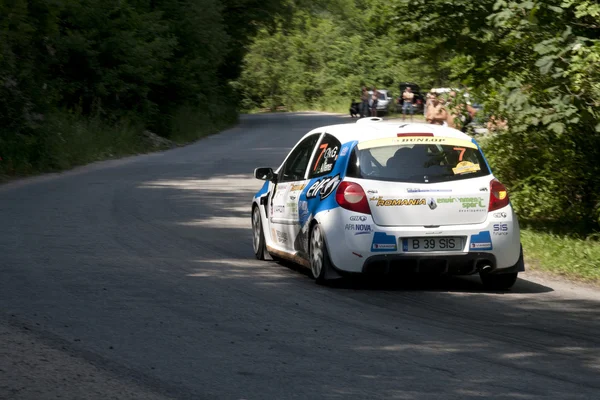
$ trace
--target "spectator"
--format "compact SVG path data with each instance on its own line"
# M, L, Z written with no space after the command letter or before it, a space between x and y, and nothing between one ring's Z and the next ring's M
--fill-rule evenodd
M360 117L367 117L369 114L369 97L368 88L364 86L363 85L361 96L360 113Z
M445 125L448 119L448 113L446 109L444 104L441 102L437 93L433 93L432 96L430 105L427 109L426 121L431 124Z
M464 96L457 96L456 91L449 91L447 110L448 108L448 116L447 125L452 128L458 129L465 132L467 126L474 118L476 111L471 105L467 103Z
M427 114L427 110L428 108L432 103L434 96L435 98L435 93L432 88L431 90L426 96L426 101L424 107L424 115L426 118Z
M402 109L403 113L403 120L405 120L407 110L411 111L410 112L410 118L411 122L413 120L414 110L413 106L414 96L414 92L413 94L411 87L407 87L402 95L403 103Z
M487 127L488 131L493 132L505 130L508 128L508 124L506 119L500 118L498 118L492 115L489 119L487 123Z
M352 118L360 116L359 108L360 108L361 103L355 102L352 100L349 110L351 117Z
M370 103L371 111L371 116L377 117L377 106L379 94L378 89L377 91L376 87L373 87L373 89L371 99L371 105Z

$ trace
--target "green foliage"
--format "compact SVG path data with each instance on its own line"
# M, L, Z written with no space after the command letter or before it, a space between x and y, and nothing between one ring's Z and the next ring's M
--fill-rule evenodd
M563 223L595 230L600 222L600 107L600 7L596 1L586 0L456 0L323 0L306 5L302 0L290 1L294 11L285 23L261 32L244 61L245 70L236 84L246 108L274 107L331 109L358 97L360 85L386 87L398 96L397 83L404 81L416 81L425 89L431 86L466 86L485 108L483 119L490 116L507 122L508 129L497 132L484 142L495 174L510 188L512 201L522 219L531 221Z
M273 22L282 1L226 0L0 0L0 158L0 173L21 173L68 167L99 156L119 153L113 144L122 145L131 152L140 150L133 143L132 131L142 132L146 129L177 140L197 138L200 132L212 131L236 120L237 98L228 83L237 77L246 46L258 29ZM109 132L110 140L103 140L102 131ZM111 135L121 131L123 140Z
M598 34L588 21L589 14L582 10L580 2L548 2L512 2L489 19L499 31L498 46L517 48L530 56L513 60L511 69L499 72L486 84L494 89L494 94L490 96L491 110L507 118L510 129L505 133L495 136L490 144L495 171L503 179L512 184L513 198L518 211L528 219L563 221L593 229L598 226L598 205L600 201L600 167L596 161L600 156L600 134L596 128L599 117L597 107L600 101L599 78L600 43ZM597 12L591 7L586 9L593 14Z

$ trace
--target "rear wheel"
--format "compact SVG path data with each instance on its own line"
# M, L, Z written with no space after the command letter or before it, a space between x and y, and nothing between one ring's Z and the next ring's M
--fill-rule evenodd
M255 206L252 212L252 218L253 240L253 247L256 258L260 260L265 260L265 242L264 235L260 213L259 207Z
M511 288L516 282L518 275L518 271L524 271L524 263L523 250L521 245L520 251L520 255L517 263L513 267L517 272L508 273L500 274L491 274L480 272L480 277L484 286L489 289L496 290L505 290Z
M327 280L325 279L327 272L331 266L327 249L321 227L319 224L315 224L311 230L310 239L310 266L313 277L317 283L322 284Z

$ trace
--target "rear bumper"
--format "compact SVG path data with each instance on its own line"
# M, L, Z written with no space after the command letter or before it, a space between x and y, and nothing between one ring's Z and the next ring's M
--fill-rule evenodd
M372 256L366 259L363 265L362 272L366 274L399 274L422 273L434 273L456 275L469 275L478 272L483 266L487 266L491 267L490 272L497 270L496 258L494 254L487 252L469 252L469 253L457 255L421 255L417 256L413 255L395 254L378 255Z
M518 221L510 208L489 214L485 222L479 224L442 226L433 228L415 227L385 227L374 224L371 215L353 213L339 208L317 216L323 226L331 260L334 266L342 271L353 273L367 272L371 270L381 270L389 272L402 271L424 272L429 271L449 274L466 275L478 272L485 262L491 267L485 272L494 273L508 272L519 264L520 240L520 231ZM459 236L464 238L463 247L458 251L410 252L403 248L402 238L424 237L435 238L448 236ZM504 231L495 232L495 226L505 226Z

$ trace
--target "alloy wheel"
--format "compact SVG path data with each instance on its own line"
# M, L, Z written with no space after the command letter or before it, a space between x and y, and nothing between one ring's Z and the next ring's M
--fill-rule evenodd
M323 267L324 259L324 254L323 250L324 246L323 237L319 225L315 225L312 231L311 240L311 246L310 263L312 274L315 279L319 278Z

